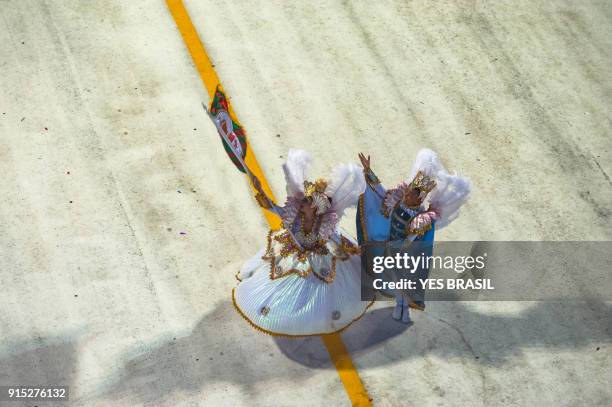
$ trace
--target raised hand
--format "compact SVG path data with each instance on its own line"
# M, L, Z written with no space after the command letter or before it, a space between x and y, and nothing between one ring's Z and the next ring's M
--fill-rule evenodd
M369 170L370 168L370 156L368 155L366 159L366 157L363 153L359 153L358 156L365 171Z

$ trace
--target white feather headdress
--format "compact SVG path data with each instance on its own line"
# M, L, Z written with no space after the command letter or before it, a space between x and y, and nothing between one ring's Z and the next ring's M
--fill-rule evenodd
M364 192L366 185L361 168L353 164L342 164L335 167L324 192L331 200L331 205L325 213L320 233L324 235L331 233L346 209L356 204L360 195ZM286 181L287 197L288 203L293 202L293 207L297 199L301 199L305 196L304 181L308 181L308 170L312 160L310 154L303 150L290 149L283 167ZM294 210L287 212L293 215Z
M304 197L304 183L307 179L308 169L312 162L312 158L310 154L304 150L290 149L288 152L287 159L283 166L284 176L285 174L287 197Z
M428 176L432 178L436 181L436 187L429 193L428 197L431 208L435 210L438 215L438 219L436 225L437 230L444 227L458 217L460 207L467 201L471 188L471 184L468 178L462 177L456 174L449 174L439 160L436 153L429 149L421 149L418 153L410 175L409 182L414 178L418 171L422 171Z

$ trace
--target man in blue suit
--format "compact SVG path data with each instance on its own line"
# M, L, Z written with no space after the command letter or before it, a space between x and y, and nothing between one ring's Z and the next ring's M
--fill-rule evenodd
M411 256L431 256L434 237L435 224L438 214L434 208L425 209L423 203L429 192L436 187L436 181L424 171L418 170L411 182L404 182L391 189L385 189L370 167L370 157L359 154L368 187L359 199L356 223L359 244L362 248L362 266L366 268L364 271L371 275L370 265L373 258L379 256L391 256L407 254ZM424 266L409 273L402 273L398 270L385 270L384 279L398 281L405 277L416 282L416 290L378 290L381 294L395 297L396 305L392 315L394 319L410 324L409 307L421 310L425 308L424 297L424 290L418 283L420 279L426 279L430 270Z

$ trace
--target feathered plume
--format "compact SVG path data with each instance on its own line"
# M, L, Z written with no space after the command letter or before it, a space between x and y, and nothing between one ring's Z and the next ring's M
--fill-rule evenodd
M352 206L356 205L359 197L365 190L366 184L361 167L354 164L341 164L335 168L332 174L331 181L325 193L332 198L331 210L337 213L338 217L341 218L345 209Z
M288 150L287 160L283 165L283 169L286 181L287 197L298 196L302 197L304 194L304 182L307 178L308 169L312 161L311 155L307 152L303 150L293 149Z
M411 172L411 181L420 169L427 175L435 179L436 183L436 187L429 193L429 198L430 206L437 214L436 228L439 229L447 225L458 217L460 207L467 201L471 189L471 185L469 179L453 174L449 174L440 162L435 152L429 149L421 149L418 153Z

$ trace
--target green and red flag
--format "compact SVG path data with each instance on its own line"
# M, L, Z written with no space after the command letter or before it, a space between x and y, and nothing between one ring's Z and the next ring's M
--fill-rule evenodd
M229 103L224 93L218 85L210 105L209 113L216 126L222 141L224 147L228 155L236 167L242 172L246 172L243 165L247 150L247 146L246 135L243 129L237 121L232 118L229 109Z

